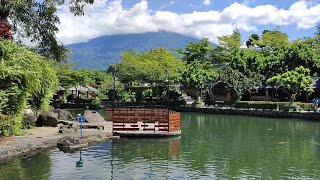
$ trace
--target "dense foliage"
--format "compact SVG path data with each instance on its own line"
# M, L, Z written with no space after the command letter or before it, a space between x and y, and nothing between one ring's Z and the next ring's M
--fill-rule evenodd
M271 30L263 30L261 37L257 34L252 34L247 42L248 49L241 49L240 32L236 30L230 35L218 37L220 46L214 48L210 43L207 38L203 38L200 42L191 42L186 44L184 48L176 50L178 54L176 58L170 53L161 48L144 52L128 51L122 53L121 62L115 64L118 79L120 83L129 84L155 83L159 84L163 83L166 78L166 73L170 72L170 78L175 79L174 83L179 83L185 87L196 91L196 96L201 99L203 90L205 92L210 89L210 85L215 82L220 81L224 82L233 88L236 93L238 102L244 93L255 91L261 87L263 83L268 83L277 87L282 87L286 89L288 93L292 95L291 99L292 103L296 95L303 92L310 93L310 86L313 81L311 77L319 75L320 63L320 54L317 48L319 43L317 40L319 33L314 37L290 42L287 35L278 29ZM164 65L160 62L166 62L171 61ZM173 64L169 67L167 64Z
M24 47L20 46L13 42L0 40L0 50L1 54L0 65L0 97L1 101L0 106L0 113L5 117L10 116L11 124L13 130L9 132L16 132L20 129L24 110L29 106L39 109L45 110L49 108L49 103L57 83L56 69L53 64L44 57L33 52ZM7 134L2 131L0 135Z
M311 90L310 85L313 81L313 80L310 75L310 70L307 68L302 67L304 66L300 66L291 71L286 72L282 74L279 74L267 80L268 83L275 85L278 87L282 87L292 92L291 95L291 102L293 102L294 101L297 94L303 92L312 92L312 88Z
M232 68L226 68L228 69L224 70L220 76L220 79L224 82L232 86L235 91L237 95L237 101L240 101L242 96L244 92L248 91L249 92L258 88L261 86L263 78L263 76L256 73L250 73L247 75L243 73L242 73L238 70L230 69Z
M137 84L148 83L152 84L155 83L164 83L169 80L175 82L177 82L180 78L180 73L183 69L184 66L182 62L177 60L172 53L165 48L159 48L157 49L152 49L146 52L139 52L133 51L123 52L121 56L121 61L115 65L117 75L120 81L126 84L139 83Z

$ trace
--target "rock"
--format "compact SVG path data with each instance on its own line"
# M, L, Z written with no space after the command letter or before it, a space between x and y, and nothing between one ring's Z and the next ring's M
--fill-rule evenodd
M57 114L53 112L43 112L45 113L41 113L38 118L36 122L36 126L38 127L45 126L57 127L58 121L59 121L58 118L58 114Z
M34 115L34 111L33 113L32 109L25 109L24 114L27 115L31 115L29 114Z
M75 149L74 147L82 147L81 144L80 139L75 137L65 136L67 137L64 137L58 140L57 146L59 149L60 150L66 152L70 150Z
M59 131L59 133L64 133L62 134L67 133L73 133L77 132L77 128L73 128L72 125L67 125L69 126L65 125L61 125L63 126L60 126Z
M90 123L104 123L105 121L105 120L98 112L90 110L85 110L85 112L83 116L85 117L86 121L88 121Z
M61 109L56 109L54 110L53 111L53 112L58 114L58 118L61 120L68 120L66 121L71 120L73 119L73 117L72 115L69 111Z
M69 121L59 120L58 124L66 125L70 126L68 125L72 126L73 125L73 121Z
M31 109L27 109L24 111L24 115L22 124L22 128L27 129L31 128L31 127L35 126L35 123L37 119L35 114Z

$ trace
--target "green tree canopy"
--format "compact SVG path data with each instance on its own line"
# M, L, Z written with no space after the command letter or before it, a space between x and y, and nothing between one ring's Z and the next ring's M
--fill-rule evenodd
M316 50L303 43L296 41L294 42L286 45L281 48L279 48L270 53L266 58L265 67L265 73L267 77L269 77L289 71L293 70L298 67L301 66L310 68L311 74L317 73L315 74L319 74L320 62L320 57Z
M186 65L186 70L183 72L181 81L184 86L188 87L192 87L203 90L207 90L209 88L209 84L216 80L217 78L217 73L213 68L212 64L211 64L207 62L194 61ZM201 93L200 91L199 91L198 92L199 97Z
M127 84L134 82L139 83L163 83L168 79L168 75L170 81L175 81L177 82L180 78L180 73L184 67L184 63L176 59L171 52L170 52L165 48L159 48L157 49L151 49L146 52L138 52L131 50L132 51L123 52L121 55L121 61L115 64L115 66L119 80L124 83Z
M310 86L313 81L313 80L310 75L310 70L307 68L302 67L304 66L300 66L291 71L286 72L282 74L277 75L267 80L267 83L280 87L282 87L292 91L290 100L292 104L295 99L296 95L302 92L312 92L312 90Z
M232 50L239 49L241 45L241 35L239 30L234 30L233 33L234 34L228 35L217 37L219 42L219 45L225 48L225 49Z
M64 2L69 2L70 6L70 11L76 15L82 15L84 5L88 3L93 3L93 0L44 0L40 1L36 0L0 0L0 26L3 26L7 32L0 32L1 37L6 39L11 38L9 34L13 34L25 38L29 38L37 44L37 48L40 53L46 57L58 61L63 61L67 59L67 50L62 44L57 41L55 36L58 31L57 24L59 23L59 19L57 13L57 6L66 3Z
M181 59L187 62L188 63L190 63L194 61L203 61L208 60L210 56L210 52L211 52L213 48L208 38L202 38L200 42L190 42L185 45L185 48L181 49L178 49L178 52L181 57Z
M221 82L222 81L232 86L236 93L237 97L237 101L240 101L244 92L248 91L249 92L260 87L264 78L262 75L251 72L247 75L245 75L239 71L235 69L229 68L225 69L225 71L224 69L220 75Z
M270 30L264 30L262 34L262 36L259 41L258 39L257 41L254 40L252 41L260 47L269 51L272 51L276 49L276 48L280 48L283 46L289 44L288 35L284 33L279 29L277 28L278 29Z
M302 43L303 41L303 43L308 45L310 48L315 49L318 53L319 55L320 53L320 25L317 26L317 31L315 32L315 36L313 37L311 37L303 39Z
M246 46L249 48L253 48L257 45L258 47L257 41L258 43L260 39L259 35L255 34L252 34L252 36L251 34L249 38L247 42L246 40Z
M265 64L265 58L262 53L258 52L259 51L248 49L244 50L240 49L242 50L236 50L232 57L230 62L229 64L232 69L236 69L245 75L248 75L253 72L260 74L262 74L264 70Z

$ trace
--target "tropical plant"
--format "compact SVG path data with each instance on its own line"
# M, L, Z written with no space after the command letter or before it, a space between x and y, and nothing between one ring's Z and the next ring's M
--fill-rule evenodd
M33 52L22 46L20 46L13 42L0 40L0 97L1 101L0 106L0 113L2 114L12 116L11 120L13 124L14 132L20 129L24 111L27 106L28 101L31 97L30 105L38 109L47 110L49 107L49 103L57 83L56 70L54 65L44 57Z

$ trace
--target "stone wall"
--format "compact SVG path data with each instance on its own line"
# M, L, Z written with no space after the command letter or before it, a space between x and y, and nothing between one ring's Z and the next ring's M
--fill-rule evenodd
M291 112L281 111L261 110L256 110L240 109L220 108L204 108L184 107L176 107L170 109L180 112L195 112L209 114L218 114L233 115L237 115L254 116L258 117L279 118L293 118L306 120L313 121L319 121L320 123L320 113L314 112Z

